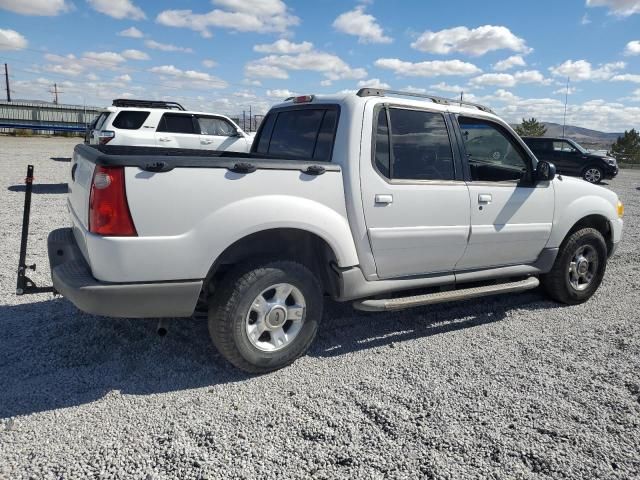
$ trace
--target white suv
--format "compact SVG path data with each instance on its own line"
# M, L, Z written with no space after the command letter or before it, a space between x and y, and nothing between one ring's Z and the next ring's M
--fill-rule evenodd
M88 143L94 145L116 145L216 150L222 151L249 152L254 137L244 132L239 126L226 116L202 112L186 111L180 104L171 102L123 99L113 100L113 106L106 109L99 115L88 137Z

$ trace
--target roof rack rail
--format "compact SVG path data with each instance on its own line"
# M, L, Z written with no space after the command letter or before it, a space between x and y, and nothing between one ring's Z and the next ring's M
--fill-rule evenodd
M179 110L184 111L185 109L180 103L174 102L154 100L121 99L114 99L111 106L120 107L134 107L149 108L168 109Z
M368 88L361 88L356 94L361 97L394 95L395 96L405 96L423 98L428 99L437 104L450 105L457 104L466 106L470 106L482 111L494 114L494 113L489 107L476 103L460 100L452 99L426 94L402 91Z

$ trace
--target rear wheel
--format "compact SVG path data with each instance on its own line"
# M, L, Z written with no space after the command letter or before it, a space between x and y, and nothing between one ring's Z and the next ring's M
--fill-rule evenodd
M322 316L323 304L322 290L316 277L306 266L290 260L275 260L259 264L255 263L238 266L221 280L219 289L209 303L209 330L212 341L220 353L235 366L250 373L264 373L284 367L305 353L314 339Z
M572 234L563 244L560 249L552 270L541 278L544 287L548 295L555 300L567 304L578 304L587 301L597 290L604 276L607 260L607 249L605 241L601 233L593 228L584 228Z
M600 182L603 178L604 174L601 168L597 166L588 166L583 172L583 179L590 183L596 184Z

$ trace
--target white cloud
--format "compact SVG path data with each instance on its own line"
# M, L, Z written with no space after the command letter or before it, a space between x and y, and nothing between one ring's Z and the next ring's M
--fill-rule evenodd
M457 85L450 85L444 82L440 82L438 83L430 86L430 88L436 90L451 93L459 93L465 91L465 88L461 86ZM421 92L417 92L415 93L419 93Z
M218 65L216 61L210 59L206 59L201 62L203 66L207 67L208 68L213 68L217 66Z
M5 50L20 50L26 48L28 44L28 42L24 36L17 32L13 30L7 29L0 29L0 51Z
M264 53L287 54L297 54L311 51L313 48L313 44L307 41L297 44L285 39L281 39L269 44L265 44L255 45L253 48L254 51Z
M624 54L628 56L640 55L640 41L638 40L633 40L635 41L631 41L626 45L625 49Z
M210 88L226 88L227 84L225 81L208 73L191 70L184 71L172 65L164 65L162 66L153 67L149 69L150 72L183 80L191 81L198 85L202 86L205 85Z
M99 78L96 74L92 73L90 73L86 75L86 78L91 81L95 81L99 80Z
M438 54L447 54L458 52L475 56L479 56L495 50L506 49L518 52L528 53L532 50L526 46L525 40L516 36L506 27L502 26L485 25L472 29L463 26L442 30L437 32L427 31L421 34L419 38L411 44L413 48L424 52Z
M340 32L358 37L358 42L362 44L375 43L383 43L381 44L391 43L393 39L385 35L383 29L377 22L376 18L369 14L365 13L365 5L360 5L354 9L338 16L333 23L333 27Z
M388 83L384 82L377 78L371 78L373 79L363 80L359 81L357 85L360 88L368 87L378 89L391 89L391 87Z
M146 18L145 13L138 7L131 2L131 0L87 0L88 3L97 11L111 17L118 19L141 20Z
M299 18L289 13L287 6L282 0L212 0L212 4L222 7L203 14L195 13L191 10L167 10L160 12L156 18L158 23L168 26L186 28L199 32L205 38L211 37L210 27L223 28L243 32L268 32L285 33L288 28L299 24Z
M618 71L624 69L627 65L623 62L619 62L609 63L602 65L595 69L590 62L583 60L572 61L568 60L561 64L548 69L554 76L569 77L572 81L595 80L607 80L614 76Z
M399 76L435 77L445 75L471 75L482 72L479 68L473 64L457 60L435 61L425 61L416 63L400 60L396 58L382 58L375 61L376 67L392 70Z
M526 71L519 71L514 74L502 73L487 73L474 78L470 82L472 85L483 86L489 85L505 87L512 87L518 84L526 84L530 83L549 84L551 81L547 79L537 70L530 70Z
M114 78L114 81L119 82L124 82L128 83L132 81L132 79L128 74L124 74Z
M121 31L117 34L120 36L132 38L142 38L145 36L144 35L140 30L135 27L131 27L129 28Z
M409 85L404 88L403 91L422 94L426 93L428 91L424 88L411 86Z
M177 46L170 44L161 43L153 40L146 40L145 45L149 48L162 51L169 52L176 52L191 53L194 51L190 48L186 48Z
M640 12L640 0L586 0L586 5L589 7L608 7L610 16L611 15L626 17Z
M333 81L343 79L362 79L368 74L364 69L351 67L339 57L333 54L313 49L311 43L311 49L305 44L290 44L274 47L277 43L269 46L258 46L262 48L293 48L292 45L300 52L302 45L305 47L301 53L290 55L269 55L258 60L249 62L245 67L245 76L250 77L256 77L285 79L289 77L288 70L294 70L298 71L302 70L320 72L324 74L326 78Z
M499 71L505 71L517 66L526 66L526 62L521 55L514 55L502 60L497 62L493 67L494 70Z
M296 93L287 89L274 89L272 90L267 90L266 95L271 98L280 99L285 99L291 97L293 97L297 95Z
M471 84L479 86L486 86L488 85L495 86L512 87L516 85L516 81L514 76L510 74L502 73L487 73L474 78L470 82Z
M587 13L585 13L581 19L581 25L587 25L591 23L592 23Z
M636 83L640 83L640 74L619 74L621 75L616 75L611 78L612 81L623 81Z
M126 61L123 55L113 52L85 52L83 55L83 59L90 63L94 63L103 66L115 66Z
M552 92L554 94L562 95L566 95L568 89L568 95L572 95L580 91L580 90L575 87L571 87L571 85L567 90L566 85L565 87L557 89Z
M72 4L67 2L66 0L0 0L0 8L24 15L45 16L55 16L68 11L72 8Z
M129 49L124 51L120 54L127 59L136 60L148 60L150 59L149 55L145 52L139 50L133 49Z
M85 67L81 61L74 54L69 54L65 56L47 53L43 57L49 62L53 62L43 66L43 69L52 73L75 76L80 74L84 71Z

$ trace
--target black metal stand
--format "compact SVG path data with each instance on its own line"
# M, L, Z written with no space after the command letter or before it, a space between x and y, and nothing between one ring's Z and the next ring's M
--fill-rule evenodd
M39 293L57 293L53 287L38 287L26 274L27 269L36 271L36 264L26 265L26 255L27 245L32 193L33 183L33 175L34 169L33 165L28 165L27 174L25 181L25 197L21 238L19 261L17 276L17 281L16 294L19 295Z

